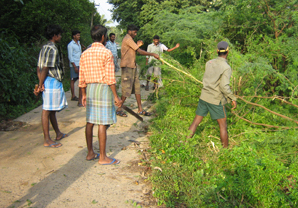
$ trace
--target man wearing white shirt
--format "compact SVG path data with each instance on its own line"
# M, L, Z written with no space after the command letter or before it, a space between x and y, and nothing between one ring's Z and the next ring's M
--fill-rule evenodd
M154 53L158 54L160 57L164 50L165 51L171 52L172 51L179 47L181 45L178 43L177 42L176 46L170 49L167 48L164 44L160 43L160 39L159 36L155 35L153 38L153 43L147 46L147 52ZM152 74L153 74L155 78L154 81L154 89L156 89L157 88L156 83L156 78L158 78L158 85L159 87L162 86L161 77L161 72L160 63L158 62L154 63L153 62L153 66L149 67L147 71L147 84L145 88L146 91L149 91L149 82ZM147 56L146 59L146 65L151 62L155 60L157 60L152 56Z
M81 90L79 90L79 97L78 99L75 95L74 85L75 81L79 78L79 67L80 59L82 52L80 41L80 31L76 30L75 30L73 31L72 32L72 36L73 40L69 43L67 47L68 51L68 54L71 78L71 86L70 84L71 90L71 96L72 94L71 100L74 101L78 101L78 106L81 107L82 107L81 98Z

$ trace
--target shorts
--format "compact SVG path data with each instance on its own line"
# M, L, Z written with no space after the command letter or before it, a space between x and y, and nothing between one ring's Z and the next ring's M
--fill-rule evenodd
M213 120L221 119L222 118L226 118L226 111L225 106L220 103L219 105L212 104L204 101L205 100L200 99L198 105L196 112L196 116L197 115L205 117L210 111L210 115Z
M122 96L126 97L130 97L132 93L133 94L140 94L140 86L139 75L136 68L134 68L122 67L121 82L122 92Z
M79 75L79 73L76 73L74 69L74 67L70 67L70 76L71 80L77 81L76 80L78 79ZM79 69L79 66L76 67Z

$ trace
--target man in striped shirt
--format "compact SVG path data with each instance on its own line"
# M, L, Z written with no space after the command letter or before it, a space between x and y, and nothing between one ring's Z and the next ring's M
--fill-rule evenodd
M122 102L118 96L116 90L116 83L112 51L104 47L107 39L107 30L104 26L96 25L91 29L91 36L94 42L82 55L80 60L79 81L79 86L82 90L82 103L85 108L86 106L86 139L88 152L86 160L91 161L89 160L99 159L98 163L102 165L107 165L118 164L119 160L107 157L106 152L106 143L107 135L106 130L111 124L116 123L116 112L115 105L121 108ZM93 148L93 128L95 124L98 125L98 133L100 154L95 154Z
M62 146L62 145L51 140L49 133L49 121L50 121L56 133L56 142L68 136L64 134L59 130L56 116L56 112L58 112L67 107L67 102L64 90L63 89L62 81L64 73L62 67L61 69L59 61L60 59L58 50L55 44L61 42L61 36L62 30L60 26L56 25L50 25L46 27L45 34L49 41L44 45L40 51L37 66L37 73L39 80L39 85L37 90L34 90L34 94L37 95L41 92L43 92L43 101L42 122L44 137L44 147L48 147L57 148Z

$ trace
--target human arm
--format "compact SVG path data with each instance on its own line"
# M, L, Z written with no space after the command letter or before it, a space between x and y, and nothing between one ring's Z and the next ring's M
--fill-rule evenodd
M81 102L84 107L86 107L86 87L80 87L80 89L82 93L82 102Z
M86 47L82 44L81 43L82 51L82 52L86 50Z
M115 104L117 107L121 107L123 102L122 101L118 96L117 93L116 89L116 85L114 84L108 86L111 88L114 98L115 102Z
M40 93L42 88L39 88L39 83L37 89L35 86L34 92L33 92L36 96ZM39 66L37 66L37 72L38 80L40 80L40 76L41 74Z
M141 55L152 56L153 56L157 59L159 59L159 55L157 54L148 52L143 50L139 48L138 47L137 52L141 54Z
M176 46L170 49L169 49L165 51L170 52L174 50L179 47L180 47L180 44L178 43L177 42Z
M39 80L40 78L40 69L38 65L37 67L37 74Z
M68 50L68 58L72 66L73 66L76 73L79 73L79 71L77 67L74 62L73 55L73 49L71 45L72 44L68 44L67 48Z
M221 91L224 95L225 97L229 99L229 101L232 101L233 109L237 106L235 94L234 96L233 94L230 87L230 80L232 72L231 68L229 68L225 70L224 71L221 77L219 87Z

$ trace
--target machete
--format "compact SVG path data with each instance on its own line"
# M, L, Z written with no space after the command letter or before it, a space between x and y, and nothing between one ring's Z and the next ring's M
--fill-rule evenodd
M143 118L132 110L126 106L124 105L122 105L122 108L135 117L139 120L143 122Z

